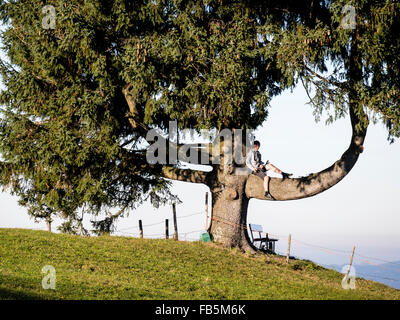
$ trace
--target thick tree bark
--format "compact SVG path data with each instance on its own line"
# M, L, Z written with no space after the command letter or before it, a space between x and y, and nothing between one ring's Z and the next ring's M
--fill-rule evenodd
M249 200L245 193L245 187L248 176L236 175L230 175L219 172L219 183L211 189L212 197L212 216L210 226L208 230L213 240L226 246L231 247L237 247L244 251L255 251L255 248L250 243L247 231L247 212Z

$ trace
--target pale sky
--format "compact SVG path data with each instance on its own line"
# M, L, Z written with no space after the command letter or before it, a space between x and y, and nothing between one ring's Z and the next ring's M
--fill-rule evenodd
M337 185L319 195L306 199L282 202L274 201L250 200L248 222L263 225L264 230L272 234L282 236L277 244L277 252L286 252L287 240L286 236L291 232L293 241L292 250L293 255L326 264L346 264L349 259L347 254L334 254L325 252L317 248L304 246L296 240L319 246L351 252L352 245L356 245L356 253L391 261L400 261L400 204L397 198L400 194L400 171L398 167L400 156L400 144L397 140L392 146L386 141L387 134L383 124L371 125L366 136L365 149L352 171ZM319 123L315 123L304 89L300 86L292 93L287 91L273 100L270 114L263 127L255 132L256 139L261 141L260 151L263 157L284 171L291 172L299 176L319 171L329 166L341 156L350 143L351 127L348 117L326 127L323 120ZM178 194L183 203L177 206L179 232L182 240L185 236L187 240L198 239L205 225L204 202L207 186L174 181L173 191ZM138 218L143 220L145 236L164 233L164 219L168 218L172 220L171 207L165 207L155 210L147 203L131 213L129 217L121 220L117 223L117 229L127 233L116 233L122 235L137 235ZM17 199L7 193L0 193L1 208L0 215L0 228L34 228L45 229L45 222L35 223L28 217L25 209L18 206ZM56 220L52 225L54 231L62 220ZM85 217L86 225L90 229L89 217ZM180 219L179 217L199 213L199 214ZM146 225L161 222L157 225L147 226Z

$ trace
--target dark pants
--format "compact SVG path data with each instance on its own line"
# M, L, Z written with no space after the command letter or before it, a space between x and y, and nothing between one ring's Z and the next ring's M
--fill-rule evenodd
M258 169L255 173L254 171L251 173L257 176L263 180L265 180L263 179L267 176L266 171L268 170L262 169Z

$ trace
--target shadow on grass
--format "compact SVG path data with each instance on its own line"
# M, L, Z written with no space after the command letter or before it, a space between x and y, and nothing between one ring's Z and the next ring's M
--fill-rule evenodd
M0 288L0 300L39 300L44 298L40 296L35 294L29 293L24 292L19 290L15 290L3 288Z

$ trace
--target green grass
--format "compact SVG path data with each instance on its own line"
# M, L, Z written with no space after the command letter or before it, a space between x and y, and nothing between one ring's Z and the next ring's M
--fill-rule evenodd
M83 237L20 229L0 229L0 299L400 299L400 291L372 281L356 279L356 290L344 290L341 286L342 274L332 270L328 270L307 261L297 260L286 265L283 257L258 255L251 256L234 249L222 248L211 243L142 239L119 237ZM56 270L56 290L43 290L41 283L44 276L41 272L43 265L53 265Z

